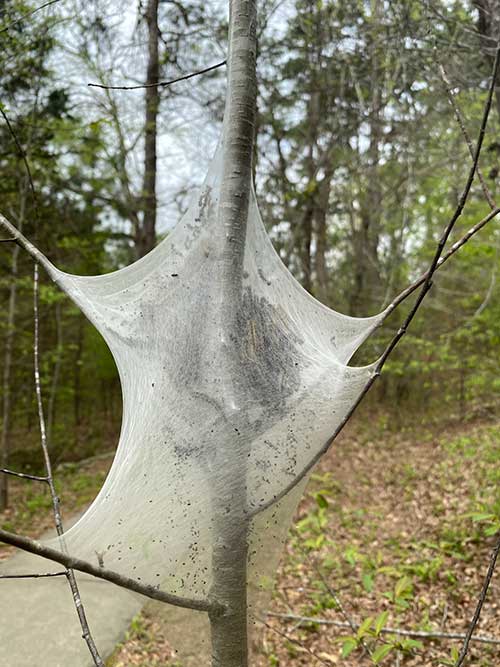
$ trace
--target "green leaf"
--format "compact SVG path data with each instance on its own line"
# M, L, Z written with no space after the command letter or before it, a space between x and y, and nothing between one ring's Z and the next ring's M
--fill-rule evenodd
M380 635L381 630L385 627L389 615L389 611L383 611L377 618L375 624L375 632L377 636Z
M490 513L471 513L470 516L474 522L490 521L494 519L495 518L494 514Z
M411 580L408 576L404 576L396 583L394 591L397 598L403 598L407 596L411 593L413 589L413 585Z
M328 502L324 495L320 493L316 493L316 501L319 507L325 510L328 506Z
M350 637L343 642L342 651L341 656L342 654L342 658L347 658L357 646L358 644L357 640L354 638Z
M422 649L423 645L421 641L416 640L412 639L406 639L400 643L403 650L407 651L413 649Z
M365 590L369 593L373 592L374 585L374 581L372 576L366 573L362 575L362 583Z
M360 626L357 632L358 639L359 638L363 638L368 632L374 620L372 616L368 616L363 622Z
M384 660L394 648L391 644L385 644L378 647L372 654L372 660L374 664L378 664Z

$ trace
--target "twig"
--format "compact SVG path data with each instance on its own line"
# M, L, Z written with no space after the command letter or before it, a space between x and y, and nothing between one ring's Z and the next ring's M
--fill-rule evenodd
M497 216L500 212L500 208L496 208L467 231L458 241L454 243L444 255L439 259L437 268L439 268L474 236L479 231L489 222ZM424 283L428 275L428 270L409 286L402 291L391 303L387 309L382 321L385 321L390 314L420 286Z
M36 193L35 189L32 175L28 160L27 159L26 153L22 147L14 130L7 115L4 110L0 104L0 113L6 124L10 134L16 146L18 153L22 160L27 174L30 186L31 191L34 199L36 200ZM14 240L16 237L14 234Z
M400 629L386 626L380 630L381 634L391 634L418 639L439 640L462 640L466 638L466 633L453 633L426 631ZM334 626L339 628L353 630L352 626L349 622L345 622L321 618L310 617L291 614L284 614L273 612L267 612L266 616L294 622L299 621L303 623L312 623L320 625ZM493 637L482 635L476 635L471 637L471 641L495 645L500 645L500 639ZM358 630L360 624L354 622L354 631Z
M308 556L309 561L312 562L313 567L321 580L327 591L334 601L338 608L342 616L354 634L357 630L357 626L348 614L344 607L336 590L331 585L326 578L317 563L316 560ZM372 656L372 651L363 638L361 638L361 644L364 653L370 657ZM303 554L305 550L301 549Z
M8 469L0 468L0 473L17 477L19 478L48 483L48 477L44 476L39 476L16 472Z
M474 158L474 148L471 140L465 125L465 122L459 107L455 100L455 96L452 90L452 87L445 69L441 63L438 68L446 90L449 101L454 111L457 122L464 137L468 147L471 157ZM477 174L486 199L492 210L497 207L484 178L482 173L478 165Z
M49 0L49 1L34 9L22 15L17 19L8 24L0 29L0 34L7 31L12 27L16 25L20 22L45 8L54 4L61 0Z
M470 642L478 638L472 636L479 620L481 613L495 569L500 550L500 533L497 537L497 542L492 552L488 569L479 597L477 605L464 640L463 646L457 661L455 667L460 667L463 665L468 652Z
M67 576L67 571L60 571L60 572L40 574L33 573L31 574L18 574L4 575L0 575L0 580L19 579L47 578L63 576Z
M359 626L350 617L345 610L337 593L331 586L315 562L314 564L315 570L329 593L335 602L342 616L354 634L356 632ZM361 645L365 654L371 657L372 653L371 649L363 638L361 638Z
M16 239L12 238L13 239L0 239L0 243L16 243Z
M202 75L226 65L227 61L224 60L216 64L198 71L185 75L176 78L171 80L148 84L142 84L130 86L117 86L92 83L87 84L88 87L94 87L109 90L133 90L160 87L165 87L181 81L187 80L197 76Z
M62 537L64 533L60 508L60 501L55 488L52 471L52 467L48 449L47 436L41 389L39 354L39 264L34 262L34 290L33 294L34 324L34 367L35 389L38 411L41 443L47 475L47 481L49 486L53 509L54 520L58 536ZM86 643L91 654L96 667L104 667L104 663L100 656L91 633L74 573L71 569L67 569L67 578L73 597L75 606L83 632L82 636Z
M41 447L43 452L47 478L52 502L54 520L57 533L60 538L64 532L60 510L59 498L56 491L53 478L51 461L48 449L46 429L41 388L39 354L39 264L36 254L41 255L38 251L32 254L35 258L33 278L33 300L34 332L33 353L35 390L39 421ZM74 573L70 568L66 574L72 594L76 610L82 631L82 637L86 643L96 667L104 667L104 663L100 656L89 627L84 607ZM36 216L37 204L37 196L27 156L21 145L5 111L0 106L0 112L6 123L20 156L23 161L35 205L35 239L38 231L38 220ZM14 230L13 237L19 242L20 231ZM41 263L49 262L42 256Z
M322 664L329 667L329 663L325 661L308 647L298 640L288 635L277 628L270 625L265 621L261 619L261 623L267 627L268 629L282 637L288 641L297 645L308 653Z
M58 284L58 273L55 267L46 256L13 225L0 213L0 226L9 231L13 236L15 241L39 263L42 265L52 279ZM0 114L2 111L0 106L0 108Z
M35 540L0 529L0 541L11 545L38 556L57 562L69 569L79 571L110 582L143 595L152 599L158 600L175 606L192 609L198 611L206 611L214 613L223 613L226 609L221 605L212 601L184 598L164 592L155 586L149 585L102 567L93 565L88 562L47 546Z

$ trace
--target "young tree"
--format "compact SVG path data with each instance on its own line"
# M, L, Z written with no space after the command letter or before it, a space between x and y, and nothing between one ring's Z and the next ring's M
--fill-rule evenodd
M226 424L239 426L261 428L245 401L248 393L259 393L275 411L274 418L283 408L279 393L287 381L280 377L280 385L262 378L260 371L265 365L271 377L288 360L300 360L296 350L301 341L287 326L286 318L279 308L271 309L264 298L256 299L246 287L245 256L251 195L253 143L255 135L256 59L256 4L254 0L232 0L230 4L230 45L228 67L228 94L222 152L222 174L220 199L216 211L218 248L207 243L202 254L207 260L213 252L220 272L217 276L218 298L212 301L220 327L214 350L217 388L216 399L222 397L222 407L214 400ZM248 456L244 446L238 455L231 457L219 451L214 465L226 468L229 484L210 497L217 531L211 553L213 584L206 600L190 599L167 593L105 568L100 562L98 566L1 530L1 540L164 601L209 613L212 629L213 667L245 667L248 663L247 573L250 521L256 516L248 511ZM310 455L302 466L292 464L283 488L257 508L260 513L273 506L298 486L346 423L380 373L386 361L407 330L431 286L434 274L440 265L470 238L470 232L443 256L443 250L466 203L477 168L500 58L497 53L494 73L476 147L473 151L473 163L455 209L441 237L427 272L400 295L376 322L381 322L412 293L417 293L416 301L364 385L344 400L343 413L333 435ZM1 225L71 293L66 281L77 280L75 276L65 277L4 218L0 217ZM350 319L351 353L371 329ZM305 156L307 176L315 181L317 176L311 171L311 157L320 141L316 135L307 137ZM305 117L316 125L320 122L314 90L310 90ZM367 162L372 166L380 148L379 128L369 127L369 137L374 136ZM181 340L183 358L200 354L200 340L191 345L187 334ZM238 371L251 363L250 387L244 385ZM495 208L472 232L478 231L500 211ZM270 287L273 280L255 269L260 282ZM378 120L379 100L376 93L371 110ZM306 335L317 323L306 321ZM319 215L319 239L325 233ZM340 360L346 364L350 354L346 351ZM309 305L312 301L300 291L301 298ZM345 366L342 379L349 377L350 370ZM198 204L203 212L210 200ZM85 305L79 292L74 299ZM310 242L305 254L306 261L312 246ZM306 231L308 236L312 228L309 219ZM170 278L179 278L179 273L171 273ZM313 353L307 363L316 362ZM133 344L130 335L125 344ZM232 409L231 419L225 414Z

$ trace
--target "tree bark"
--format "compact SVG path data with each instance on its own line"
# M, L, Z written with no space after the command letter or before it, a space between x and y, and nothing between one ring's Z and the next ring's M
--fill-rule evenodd
M353 243L354 247L355 271L354 291L351 300L351 314L357 316L367 316L374 308L380 283L380 267L378 249L380 238L382 211L382 191L380 181L379 165L380 155L380 144L382 137L381 112L382 106L382 91L383 83L380 76L380 61L378 53L378 42L377 35L379 26L381 7L379 0L375 0L372 4L373 10L373 18L371 48L371 75L372 95L369 121L370 129L370 137L368 151L368 160L366 194L360 215L360 227L354 231Z
M223 236L222 265L222 294L221 325L228 334L228 345L235 345L227 351L231 354L237 354L237 318L241 305L244 255L251 183L256 109L256 0L230 0L228 80L228 85L223 144L223 173L219 209L219 228ZM212 667L248 667L247 593L248 521L245 495L246 477L246 457L241 456L235 461L230 482L219 496L213 500L218 518L215 528L216 534L212 556L213 585L210 598L228 609L224 614L211 614L212 656ZM244 413L239 414L240 403L237 378L232 378L226 391L231 392L231 402L236 405L234 419L246 420Z
M52 372L52 378L47 413L47 439L50 447L52 443L53 430L55 419L56 402L59 385L60 374L62 362L63 348L63 338L61 316L61 304L58 300L55 305L56 335L56 356Z
M156 187L157 165L157 122L159 107L159 90L157 86L150 84L157 84L159 80L159 54L158 39L159 35L158 22L158 8L159 0L149 0L146 12L146 19L148 31L148 59L146 83L148 86L145 93L145 143L143 189L142 197L143 205L143 214L141 224L137 231L136 250L139 257L144 256L154 247L156 239L156 214L157 206Z
M11 428L11 376L15 327L15 322L17 298L18 259L20 248L16 243L12 251L11 268L11 281L9 291L9 301L7 319L7 329L5 339L3 378L2 388L3 390L2 423L1 440L0 444L1 452L1 467L7 469L8 465L10 445L9 441ZM0 511L5 510L8 506L9 502L8 481L8 476L4 474L0 474Z
M7 468L8 464L10 449L11 415L12 408L11 404L12 392L11 382L14 342L16 319L17 297L18 264L20 249L20 245L15 244L12 250L11 261L11 278L9 290L9 301L7 315L7 327L5 341L2 390L3 394L2 415L2 428L0 438L0 467ZM26 214L27 194L27 179L23 177L20 189L20 203L18 223L18 228L22 232ZM0 511L6 510L9 502L8 481L8 476L0 473Z
M81 395L82 391L81 374L83 362L84 332L84 325L85 323L84 316L80 313L78 317L78 325L77 341L73 366L73 410L75 429L75 444L78 445L79 441L79 434L81 423Z
M328 240L327 235L328 229L327 220L331 188L331 183L333 176L333 162L329 158L324 177L318 187L317 201L316 205L315 214L316 252L315 253L315 268L317 291L317 295L320 300L324 302L328 302L328 273L326 261L326 255L328 248Z
M500 7L497 0L473 0L472 4L478 9L479 16L477 25L478 31L482 37L482 49L488 66L492 67L495 60L495 51L497 47L500 31ZM497 76L495 84L495 102L497 112L500 118L500 77Z

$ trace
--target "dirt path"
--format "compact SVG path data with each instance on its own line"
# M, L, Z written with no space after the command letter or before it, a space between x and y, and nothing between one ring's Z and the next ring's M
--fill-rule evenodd
M65 578L15 580L3 580L0 586L0 667L91 667L93 663L81 634L81 630L76 614L71 594ZM76 575L95 640L103 658L111 654L117 643L123 639L132 619L140 610L145 602L143 598L118 587L85 575ZM0 574L29 573L36 572L40 573L62 571L60 566L25 553L19 552L0 563Z

